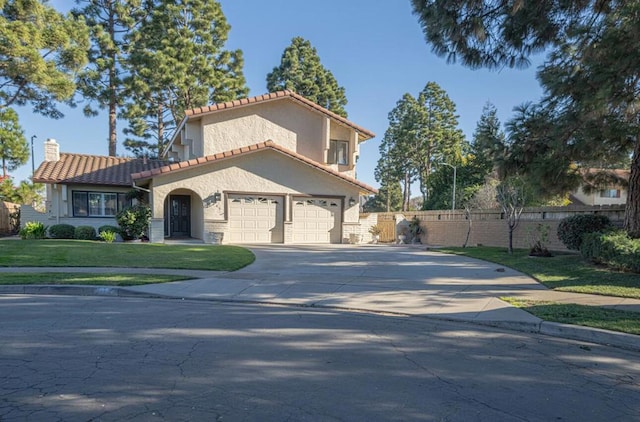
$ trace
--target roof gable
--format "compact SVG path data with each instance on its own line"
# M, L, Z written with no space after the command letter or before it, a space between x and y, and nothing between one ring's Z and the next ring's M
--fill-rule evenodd
M102 156L78 154L61 153L59 161L45 161L39 166L34 175L33 181L39 183L86 184L95 185L132 186L131 174L164 166L168 162L161 160L139 159L120 157Z
M377 193L376 189L361 182L354 178L345 175L303 156L278 145L274 142L270 140L261 143L225 152L176 163L169 164L161 167L133 174L131 176L133 180L140 180L153 178L153 177L185 170L211 163L218 162L257 152L263 150L270 149L276 151L330 175L336 177L365 191L371 193Z
M253 97L230 101L192 109L185 111L185 117L179 126L175 136L180 132L180 128L184 125L187 120L226 110L239 108L272 101L290 100L313 111L324 115L329 118L358 132L360 139L365 140L375 137L375 133L368 130L329 110L321 106L290 90L283 90Z

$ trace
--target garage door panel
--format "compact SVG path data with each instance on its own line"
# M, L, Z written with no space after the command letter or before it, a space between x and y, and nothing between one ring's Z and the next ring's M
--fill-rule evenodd
M230 229L229 238L232 243L282 243L284 238L283 231L283 217L282 198L273 196L229 195L229 214L230 218L229 225Z
M328 198L294 198L292 214L293 218L293 241L296 243L340 243L341 237L341 211L339 205L340 201Z

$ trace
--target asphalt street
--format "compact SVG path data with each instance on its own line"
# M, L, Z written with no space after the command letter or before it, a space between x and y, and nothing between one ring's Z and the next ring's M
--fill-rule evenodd
M632 351L535 334L500 330L463 322L453 322L410 316L356 313L335 310L253 304L135 298L0 295L0 421L413 421L640 421L640 354Z

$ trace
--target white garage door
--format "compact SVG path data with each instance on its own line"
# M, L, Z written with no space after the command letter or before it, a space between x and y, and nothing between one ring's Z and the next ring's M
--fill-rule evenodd
M293 198L293 239L294 243L341 243L341 201L334 198Z
M275 196L237 195L229 195L228 199L229 203L229 228L230 226L229 239L229 243L282 243L284 239L283 224L283 198Z

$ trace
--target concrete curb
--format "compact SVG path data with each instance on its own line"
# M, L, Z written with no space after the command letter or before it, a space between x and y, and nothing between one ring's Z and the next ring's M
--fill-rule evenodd
M119 287L101 286L33 285L10 285L8 286L0 286L0 294L58 295L81 296L97 296L184 300L205 301L221 303L242 303L294 307L341 310L352 312L361 312L384 315L391 315L423 318L462 323L470 323L485 326L490 326L513 331L530 332L554 337L570 339L637 351L640 350L640 336L595 328L544 321L539 323L498 321L478 321L439 317L438 315L418 316L411 314L388 311L374 311L366 309L359 309L334 306L291 304L268 301L260 301L208 298L190 298L178 296L155 294L137 291Z

